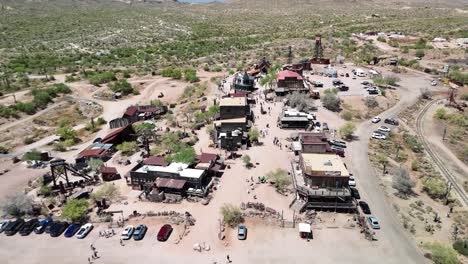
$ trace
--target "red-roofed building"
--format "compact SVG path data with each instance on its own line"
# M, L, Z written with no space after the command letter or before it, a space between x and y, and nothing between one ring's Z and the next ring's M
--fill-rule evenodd
M217 154L207 153L203 153L199 155L198 154L197 160L198 158L198 163L209 163L214 162L218 159L218 155Z
M100 170L102 175L103 181L110 181L117 180L121 178L116 168L115 167L111 167L101 166Z
M107 149L86 149L78 154L78 158L85 158L89 159L94 158L99 158L104 157L107 151L105 150Z
M160 156L151 156L149 157L143 161L143 163L144 165L159 166L165 167L169 165L169 163L167 163L164 157Z
M276 94L281 96L291 92L308 92L308 88L304 81L303 77L298 73L293 71L287 70L283 70L283 71L278 72L276 82L277 80L277 87L275 90Z

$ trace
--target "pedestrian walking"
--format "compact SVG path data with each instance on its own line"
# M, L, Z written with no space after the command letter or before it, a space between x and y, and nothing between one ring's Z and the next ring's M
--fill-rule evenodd
M230 257L228 253L227 258L228 263L231 263L232 261L231 262Z
M88 257L88 263L91 264L92 262L91 263L91 259L92 258Z
M94 251L93 256L94 259L97 259L98 258L97 251Z
M124 240L120 239L120 245L123 246L124 244L123 245L123 241Z

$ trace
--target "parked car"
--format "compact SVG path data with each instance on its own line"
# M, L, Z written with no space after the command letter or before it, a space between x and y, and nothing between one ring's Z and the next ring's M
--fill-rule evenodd
M345 76L348 77L349 77L349 73L345 73Z
M371 84L373 83L368 80L365 80L361 82L362 85L366 85L366 86Z
M50 234L50 233L52 226L58 221L53 221L49 223L45 228L44 232L48 234Z
M70 225L66 222L64 221L57 221L52 224L50 228L50 236L53 237L57 237L61 235L67 228Z
M78 239L82 239L86 237L93 228L93 225L90 223L86 223L88 224L83 225L79 230L76 235L76 236Z
M341 148L346 148L346 142L338 140L331 140L328 142L332 145L337 146Z
M356 186L356 182L354 176L350 176L349 179L348 184L350 187L354 187Z
M436 86L437 85L437 81L433 80L431 83L432 86Z
M369 94L379 94L379 90L375 87L370 87L365 90L367 90Z
M332 80L332 84L335 86L343 84L341 80L337 79L333 79L335 80Z
M12 236L16 234L20 229L23 225L24 224L24 220L22 219L17 219L17 220L9 222L7 226L5 227L4 231L5 235L10 236Z
M380 229L380 226L378 221L376 217L372 216L369 216L368 219L369 224L370 224L373 229Z
M341 157L344 157L345 156L345 152L344 149L340 148L336 146L330 146L331 151L335 154Z
M145 235L147 230L147 226L143 224L139 224L135 229L133 235L134 240L139 240L143 239Z
M393 118L388 118L384 120L384 123L394 125L396 126L400 124L399 123L398 120L397 120Z
M366 214L371 214L371 211L369 205L364 201L359 201L358 204L365 215Z
M78 230L80 229L81 225L79 224L73 224L69 226L66 230L64 234L65 237L73 237Z
M357 188L351 187L350 186L351 196L356 199L360 199L360 194Z
M134 231L134 227L132 225L128 225L128 227L127 225L122 233L121 238L123 240L127 240L131 238Z
M26 236L30 234L35 229L38 224L38 219L34 218L27 221L25 222L19 231L19 232L22 236Z
M238 239L241 240L245 240L247 236L247 227L245 225L241 224L239 225L238 226Z
M349 89L349 87L345 85L341 85L339 88L340 91L348 91Z
M157 239L162 242L167 241L167 240L172 232L173 230L172 226L168 224L166 224L162 226L157 235Z
M315 86L313 87L322 87L325 85L323 83L318 81L315 81L311 83Z
M47 217L46 219L39 221L38 225L37 226L34 231L36 234L40 234L44 233L48 225L49 226L53 221L54 220L50 217Z
M322 130L325 131L329 131L329 128L327 123L325 122L323 122L322 125Z
M378 131L385 132L386 133L390 132L390 128L385 126L380 126L378 129Z
M2 220L0 223L0 233L3 232L6 227L9 223L11 221L7 220Z
M372 138L376 139L385 140L386 138L386 136L380 133L373 132L372 137Z
M375 117L370 121L373 123L379 123L381 120L381 118L379 117Z

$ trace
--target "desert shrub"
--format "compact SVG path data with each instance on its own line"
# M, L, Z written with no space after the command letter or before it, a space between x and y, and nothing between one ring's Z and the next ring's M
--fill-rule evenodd
M445 180L441 178L429 177L424 177L422 181L423 185L423 190L431 197L435 199L440 199L445 197L446 193L446 182Z
M33 137L27 137L25 138L24 138L23 142L26 146L27 145L34 143L35 141Z
M468 239L463 239L465 240L458 240L454 242L453 247L457 252L465 256L468 256Z
M156 126L154 123L142 122L144 123L134 124L133 123L133 127L136 132L140 132L144 130L152 131L153 130L157 127Z
M248 134L250 141L255 142L259 140L260 134L259 130L255 127L253 127L249 130Z
M409 174L407 170L403 168L398 168L393 177L392 187L398 191L398 194L404 198L413 193L413 187L415 186L415 182L411 179Z
M339 129L339 133L342 137L346 139L350 139L355 131L356 130L356 126L352 123L351 122L347 122L347 123L340 127Z
M346 111L342 113L341 116L344 120L349 121L351 121L353 117L353 114L351 112L347 111Z
M19 217L23 216L27 214L31 214L33 210L33 199L29 196L23 193L16 193L16 194L9 196L3 201L2 206L3 211L4 211L10 215L17 217Z
M338 96L332 93L328 93L321 97L321 100L324 107L332 111L338 111L340 108L341 102Z
M277 170L271 171L266 174L266 178L270 181L274 183L275 188L279 191L283 191L286 187L290 185L292 182L291 178L286 170L280 169L278 168Z
M374 108L379 106L378 102L375 97L368 96L363 99L365 104L368 108Z
M21 112L23 112L27 114L32 115L32 114L36 113L36 106L31 102L25 102L27 103L21 102L17 102L14 106L15 109Z
M92 169L91 170L98 172L96 171L100 171L101 166L105 164L104 163L101 159L97 159L92 158L87 162L88 166Z
M288 94L287 99L289 107L290 106L297 109L298 111L302 111L308 107L311 104L305 95L298 92L293 92L295 93Z
M245 154L245 155L242 156L242 160L244 164L245 167L247 168L251 168L252 166L252 164L250 156Z
M377 39L377 41L382 42L386 43L384 42L386 42L386 38L381 36L380 35Z
M182 77L182 72L179 70L172 67L168 67L164 69L163 69L161 73L161 74L163 77L167 77L175 79L181 79Z
M48 185L42 185L39 190L38 193L41 195L46 196L50 196L48 195L52 194L52 187Z
M446 119L446 112L445 108L438 108L436 111L436 112L434 116L438 119Z
M27 161L28 160L41 160L41 153L35 149L30 150L32 151L27 152L23 155L22 159Z
M170 155L165 158L169 162L178 162L188 164L190 165L195 163L197 156L197 155L193 147L189 146L187 146L177 152Z
M418 171L420 168L419 161L417 160L413 160L411 165L411 169L414 171Z
M116 93L119 92L123 94L123 95L127 95L131 93L135 90L132 86L126 79L123 79L110 84L109 83L109 88L114 92Z
M185 68L183 72L185 80L193 83L194 82L198 82L200 80L195 69L191 68Z
M116 198L120 195L120 192L118 188L114 184L110 183L105 183L95 192L91 194L91 198L96 201L101 200L104 198L111 200L115 199Z
M431 257L432 261L436 264L457 264L459 263L457 253L454 249L447 245L438 242L434 242L434 243L427 244L426 243L424 247L431 251Z
M468 93L462 93L464 94L460 95L460 99L466 101L468 101Z
M107 122L104 118L100 117L99 117L96 122L98 125L103 125L107 123Z
M56 134L60 136L64 141L70 140L74 140L77 136L77 133L71 126L67 125L65 126L59 127L56 132Z
M114 72L105 72L97 73L99 72L95 72L93 73L88 73L88 78L90 83L94 85L98 85L106 83L117 80Z
M220 209L221 214L225 223L229 225L230 227L234 227L243 222L243 219L242 212L239 207L236 206L231 204L224 204Z
M419 58L421 58L425 56L425 54L424 50L420 49L421 50L417 50L415 53L415 56Z
M63 208L61 216L72 221L76 221L84 219L86 216L88 211L89 203L87 200L83 199L74 199L76 200L71 200L66 203Z
M122 152L122 155L126 156L130 156L134 154L134 153L138 151L138 147L136 142L134 141L129 141L131 142L126 141L116 147L117 149L118 150Z
M418 153L422 153L424 149L421 143L416 136L408 134L409 133L404 133L403 138L405 143L413 152Z

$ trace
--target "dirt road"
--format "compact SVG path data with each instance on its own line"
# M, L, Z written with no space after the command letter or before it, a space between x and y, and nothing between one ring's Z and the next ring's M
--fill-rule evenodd
M357 184L364 200L368 201L374 214L379 220L382 230L376 238L387 241L392 245L389 249L388 255L401 259L401 263L425 263L426 261L415 243L403 229L399 219L396 217L389 199L385 195L379 183L379 178L376 173L369 160L368 153L368 147L370 135L380 124L373 124L369 121L365 121L359 125L356 132L357 140L349 144L348 152L354 173L357 179ZM380 115L383 120L390 117L396 117L398 113L407 107L415 103L420 95L421 88L429 88L430 76L416 73L409 73L401 79L399 91L401 100L397 104Z

